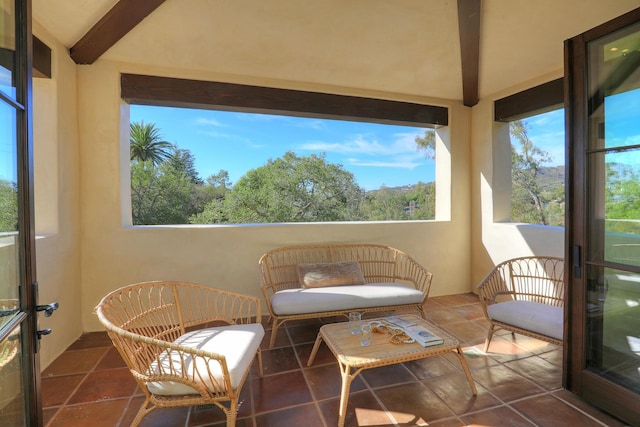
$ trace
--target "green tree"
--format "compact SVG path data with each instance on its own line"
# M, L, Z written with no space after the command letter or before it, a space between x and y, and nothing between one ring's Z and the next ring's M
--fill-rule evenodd
M232 184L229 178L228 170L221 170L217 173L208 177L204 186L199 186L199 191L204 192L204 197L207 201L202 208L197 210L198 212L190 217L189 222L195 224L227 223L229 219L225 217L224 209L224 203L226 195L231 191Z
M354 176L340 165L327 163L324 155L313 155L306 157L298 157L292 152L287 152L281 158L269 160L266 165L249 171L240 179L226 195L222 203L218 198L208 205L202 215L192 219L199 222L216 223L225 222L238 223L346 221L359 219L358 207L363 196L363 192L356 183Z
M132 208L133 225L186 224L193 213L191 207L191 193L194 186L187 173L175 169L168 163L164 163L155 168L151 160L143 162L134 162L131 166Z
M159 130L153 123L145 124L143 120L142 122L135 122L130 124L130 159L134 162L143 162L150 161L154 167L169 159L174 153L174 148L173 144L163 140Z
M541 164L550 160L548 153L535 146L529 137L526 123L520 120L510 122L509 127L512 138L512 220L516 222L522 222L546 225L548 224L545 206L548 201L544 196L538 181L538 176ZM514 145L513 138L516 142Z
M363 220L372 221L397 220L404 220L408 218L405 209L406 201L404 195L397 190L393 190L383 185L380 189L367 192L360 207L362 214Z
M379 189L367 192L363 201L360 206L361 214L363 220L375 221L394 220L431 220L435 218L435 183L425 183L419 182L415 185L407 188L397 188L391 189L384 186Z
M607 231L627 233L640 234L640 226L637 221L640 217L640 178L636 172L631 167L617 163L606 163L606 180L605 215L607 227Z
M422 137L418 136L415 139L418 149L424 152L426 158L431 159L435 159L435 131L432 129L426 129L424 134Z
M203 181L200 177L195 167L195 158L190 150L173 147L165 161L169 162L172 168L176 170L184 171L192 182L195 184L203 184Z
M13 232L18 230L18 208L17 187L16 183L5 180L0 180L0 232Z

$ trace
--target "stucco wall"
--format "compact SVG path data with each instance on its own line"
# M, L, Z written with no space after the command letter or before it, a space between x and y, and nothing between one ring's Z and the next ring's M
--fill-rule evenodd
M80 201L79 184L80 180L79 141L77 136L76 91L76 66L69 57L65 48L36 23L33 33L52 49L52 79L34 79L33 101L34 138L35 223L37 236L36 245L37 278L39 283L39 303L43 304L58 301L61 308L51 317L39 316L39 329L50 328L54 332L41 340L41 365L43 369L83 333L80 272Z
M533 255L547 255L564 257L564 227L547 227L509 222L511 176L510 172L511 158L509 137L507 124L494 122L494 101L518 92L561 77L563 72L559 70L501 92L482 100L472 109L471 122L471 147L472 151L471 170L471 190L472 234L471 238L472 260L470 273L472 282L475 286L488 274L495 265L509 258Z
M450 104L450 142L453 170L450 194L452 205L451 221L396 223L362 223L224 226L138 227L123 226L121 179L127 172L121 169L121 158L128 165L127 156L121 156L121 145L126 147L128 116L120 98L119 77L121 72L130 72L158 74L158 70L100 60L92 65L78 67L78 113L81 173L81 254L82 322L84 331L101 330L100 325L92 311L102 296L123 285L148 280L185 280L236 291L261 297L258 278L257 262L261 254L271 248L284 245L335 242L368 242L390 245L406 251L434 273L432 295L454 294L470 291L469 270L470 259L469 242L469 109L456 103ZM177 72L162 70L163 76L186 77ZM206 79L206 74L190 77ZM373 94L356 93L362 97Z
M41 302L58 300L62 307L52 318L41 318L41 327L52 327L55 337L44 338L41 359L44 368L83 332L103 330L92 311L102 296L123 285L148 280L185 280L215 286L261 297L256 261L266 250L283 245L335 242L368 242L390 245L406 251L434 273L432 296L469 292L499 262L507 258L532 254L563 255L564 229L505 223L505 171L498 166L511 164L504 126L493 123L493 100L559 77L558 71L484 99L472 109L460 103L419 97L308 84L145 66L101 59L89 66L72 64L65 48L36 24L33 32L53 49L53 80L35 84L45 97L35 95L36 177L36 218L43 236L37 243L38 274ZM438 187L437 221L394 223L357 223L221 226L127 227L127 201L121 189L127 187L128 165L128 106L120 100L119 76L122 72L251 84L374 97L447 106L450 112L449 127L439 130L446 152L439 158L450 157L451 167L436 170L439 183L451 182L450 188ZM55 143L38 152L39 142L51 137ZM55 198L42 192L56 192Z

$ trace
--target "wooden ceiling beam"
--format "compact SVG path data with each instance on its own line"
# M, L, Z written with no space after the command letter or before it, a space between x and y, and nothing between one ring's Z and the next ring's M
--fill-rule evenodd
M230 111L255 112L271 114L284 114L296 116L349 120L424 127L430 128L448 125L448 108L423 104L294 90L226 83L129 74L121 74L121 97L128 103L147 105L157 105L190 108L209 108Z
M477 104L479 100L479 60L480 38L481 4L481 0L458 0L458 16L461 57L463 92L463 102L465 106L471 107Z
M166 0L121 0L89 30L70 50L70 57L78 64L91 64L97 59L158 7Z

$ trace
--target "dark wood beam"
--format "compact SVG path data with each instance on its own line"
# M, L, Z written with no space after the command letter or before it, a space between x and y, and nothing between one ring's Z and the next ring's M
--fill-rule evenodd
M458 16L461 57L463 92L463 104L470 107L476 105L479 99L478 91L479 79L479 61L481 6L481 0L458 0Z
M33 35L33 77L48 78L52 78L51 57L51 49L44 43Z
M121 0L90 29L70 50L70 57L78 64L91 64L158 7L166 0Z
M494 106L494 121L507 122L517 120L529 116L543 113L561 107L564 103L564 82L563 77L509 96L495 101Z
M368 121L425 127L448 126L448 109L444 107L377 99L256 86L141 75L121 74L121 98L130 103L148 105L166 105L191 108L208 108L221 110L275 113L298 116Z
M36 37L32 35L33 53L33 77L51 78L51 49ZM1 66L12 72L12 80L15 70L15 66L14 62L15 58L15 51L11 49L0 48L0 66Z

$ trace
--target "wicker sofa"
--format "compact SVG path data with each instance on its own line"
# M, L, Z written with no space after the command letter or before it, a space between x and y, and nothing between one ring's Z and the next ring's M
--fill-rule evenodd
M388 246L369 244L340 244L330 245L292 246L276 248L265 253L259 260L262 292L272 321L270 348L274 346L279 327L286 321L344 315L352 311L366 313L404 309L415 309L424 318L423 305L428 296L431 284L432 274L411 257L399 250ZM337 285L333 282L325 286L307 287L305 282L314 272L308 273L302 279L300 272L301 266L327 268L343 264L356 264L362 275L359 282L353 284L347 279Z
M487 352L493 335L497 330L502 329L559 345L563 344L564 330L564 260L556 257L532 256L511 259L498 264L477 287L485 316L490 326L485 342L484 352Z

